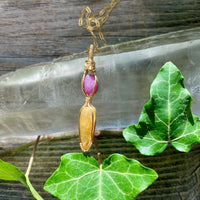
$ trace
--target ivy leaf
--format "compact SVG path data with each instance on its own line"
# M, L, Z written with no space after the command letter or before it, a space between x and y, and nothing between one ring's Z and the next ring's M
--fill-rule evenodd
M122 200L133 200L139 193L147 188L151 183L157 179L157 173L151 169L145 167L141 165L137 160L129 159L122 155L118 154L114 154L107 158L100 167L96 160L91 156L79 153L72 153L62 156L60 166L48 180L45 184L44 189L52 194L62 200L86 200L84 199L91 200Z
M5 162L0 159L0 179L10 181L19 181L26 186L27 186L26 182L26 178L23 172L18 168L11 164L7 162Z
M35 199L39 200L43 200L43 199L37 192L33 187L30 182L28 177L26 176L25 175L20 169L13 165L7 162L5 162L0 159L0 179L7 181L18 181L20 182L28 188Z
M142 154L147 155L154 155L163 151L167 146L169 142L178 150L183 152L187 152L191 150L193 143L200 143L200 125L198 117L192 114L191 111L192 98L191 97L188 90L184 86L184 79L180 72L177 68L172 62L168 62L161 68L157 76L151 85L150 94L151 97L149 102L146 103L144 107L140 116L138 125L131 125L123 131L123 135L127 142L132 143Z

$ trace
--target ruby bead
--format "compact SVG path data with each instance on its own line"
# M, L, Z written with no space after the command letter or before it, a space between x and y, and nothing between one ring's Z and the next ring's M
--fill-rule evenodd
M86 94L90 96L91 95L92 95L93 90L95 83L95 76L92 74L87 74L84 79L84 90ZM97 91L98 87L98 82L96 82L96 86L95 88L94 95Z

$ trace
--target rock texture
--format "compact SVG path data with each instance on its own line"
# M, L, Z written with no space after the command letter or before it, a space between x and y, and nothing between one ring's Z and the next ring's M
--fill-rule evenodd
M92 37L86 30L78 26L78 22L81 12L86 6L90 6L93 11L99 11L108 5L108 1L90 0L66 0L62 1L54 0L22 0L18 1L12 0L1 0L0 5L0 74L15 70L22 67L32 64L46 61L50 61L54 58L84 51L88 48L90 43L92 43ZM196 27L200 25L200 0L149 0L122 0L113 10L107 21L102 28L102 31L108 44L114 44L146 37L163 33Z

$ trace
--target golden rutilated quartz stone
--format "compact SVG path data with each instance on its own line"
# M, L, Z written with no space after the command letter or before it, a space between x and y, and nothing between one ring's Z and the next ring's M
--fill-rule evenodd
M86 100L86 101L85 105L81 108L80 112L79 121L79 131L80 145L81 149L85 152L89 150L93 142L94 133L95 129L96 121L96 111L95 107Z

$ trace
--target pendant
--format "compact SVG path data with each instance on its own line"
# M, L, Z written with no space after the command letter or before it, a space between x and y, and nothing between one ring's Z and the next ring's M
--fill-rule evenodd
M96 93L98 88L98 79L96 75L95 63L93 60L93 56L94 50L93 45L90 45L89 54L89 58L85 63L85 68L81 83L81 87L83 92L86 97L86 100L80 111L79 118L79 132L80 146L82 150L82 151L87 152L90 148L93 143L95 130L96 122L96 110L94 106L93 106L91 102L92 98Z

